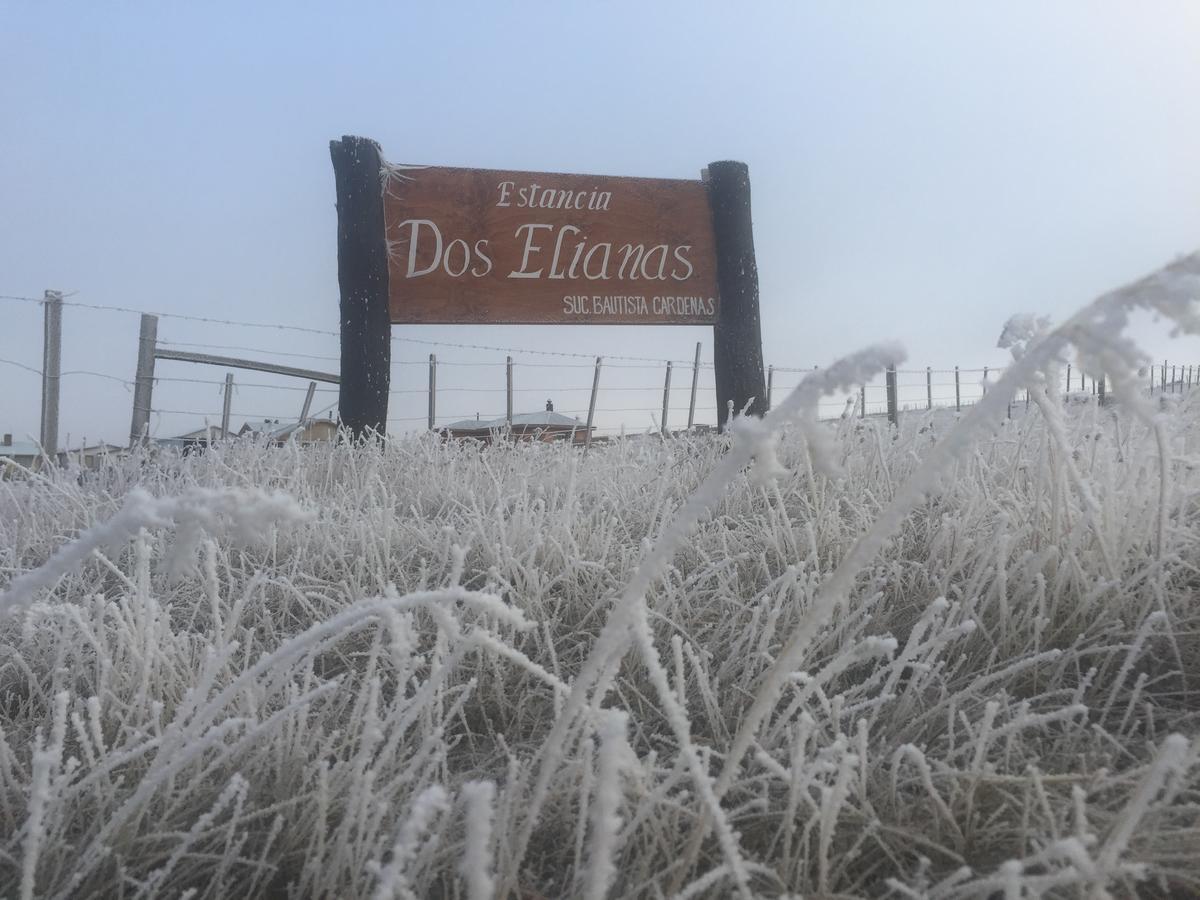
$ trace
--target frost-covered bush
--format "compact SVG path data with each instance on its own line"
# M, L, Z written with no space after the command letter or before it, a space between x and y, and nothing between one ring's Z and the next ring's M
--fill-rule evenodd
M1132 361L1107 300L1054 333L1036 319L1015 320L1006 332L1015 365L970 414L906 415L897 431L876 419L816 423L814 400L897 356L892 348L864 352L810 378L764 422L743 420L732 439L629 440L580 450L560 445L466 446L424 438L361 446L274 447L238 440L193 456L136 456L97 473L50 472L0 484L0 897L635 897L814 896L973 897L1189 895L1200 891L1200 745L1200 421L1190 396L1159 412L1119 378ZM1069 343L1118 379L1114 406L1064 405L1038 389ZM1006 384L1033 388L1035 405L1006 421ZM1097 321L1109 321L1112 339L1088 338Z

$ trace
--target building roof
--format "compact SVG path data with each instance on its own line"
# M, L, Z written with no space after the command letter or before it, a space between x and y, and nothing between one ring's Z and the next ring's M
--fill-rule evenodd
M511 420L514 427L536 428L540 427L571 428L584 428L587 424L576 418L552 411L542 411L534 413L515 414ZM509 422L505 417L486 420L465 419L444 426L444 430L459 431L488 431L505 428Z
M41 448L37 443L30 441L14 441L9 445L0 444L0 457L6 457L29 456L35 457L41 455Z

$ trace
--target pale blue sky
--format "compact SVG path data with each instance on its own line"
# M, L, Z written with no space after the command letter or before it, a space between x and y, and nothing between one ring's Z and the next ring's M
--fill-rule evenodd
M777 365L812 366L881 338L901 339L914 367L1000 364L995 340L1009 313L1034 310L1060 319L1089 298L1200 246L1200 5L1193 3L1018 3L596 4L231 4L4 4L0 18L0 294L38 295L47 287L77 292L76 301L335 329L337 304L335 218L328 140L348 132L376 137L394 162L692 178L712 159L747 161L752 176L766 359ZM708 329L428 327L404 330L415 338L690 359L696 339L712 354ZM132 377L137 317L67 309L63 366ZM130 396L123 385L76 376L64 380L62 433L122 441L128 432ZM166 338L328 355L337 349L333 339L164 322ZM0 357L40 366L40 314L37 306L1 301ZM4 365L0 430L36 434L40 389L36 376ZM211 412L221 409L215 386L164 382L156 391L156 407ZM243 387L234 404L238 413L294 414L299 394ZM445 414L502 411L503 395L460 392L439 399ZM537 409L571 371L527 369L520 384L539 388L517 405ZM476 368L438 374L446 387L503 386L502 374ZM1145 337L1152 353L1200 362L1197 344L1177 348L1149 328ZM224 372L176 364L159 375L219 380ZM398 396L393 417L423 416L423 396ZM166 414L155 421L162 434L195 426L196 416ZM423 388L424 370L398 366L396 388ZM441 359L495 361L500 356L442 349ZM430 348L397 343L397 359L423 360ZM646 370L628 385L660 384L661 374Z

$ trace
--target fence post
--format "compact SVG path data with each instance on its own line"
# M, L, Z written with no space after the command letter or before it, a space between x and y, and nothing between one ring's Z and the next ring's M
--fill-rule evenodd
M1067 362L1066 371L1066 393L1069 394L1071 389L1071 364ZM1151 379L1152 384L1151 386L1153 389L1153 376Z
M147 438L152 401L152 395L155 365L155 355L158 317L153 315L142 314L140 321L139 340L135 379L130 437L130 448Z
M1081 367L1080 372L1080 392L1086 392L1086 375L1085 371Z
M233 374L230 372L225 375L223 394L224 392L221 425L221 431L222 439L229 438L229 427L233 386Z
M957 364L954 369L955 402L956 412L961 412L960 374Z
M317 384L315 381L310 381L302 408L299 420L300 425L303 427L308 420L312 402L314 397L315 391Z
M693 427L698 384L698 380L701 351L701 342L697 342L696 346L692 377L687 428L690 431Z
M591 392L589 402L587 421L587 431L585 437L585 447L590 445L593 429L594 419L602 361L602 357L596 356L595 367ZM699 343L697 346L697 356L699 353ZM694 387L693 389L693 399L694 397Z
M865 419L866 415L866 386L865 383L860 386L860 419Z
M1172 364L1171 369L1171 392L1174 393L1176 392L1176 386L1177 382L1176 375L1176 366Z
M1167 389L1166 374L1167 363L1164 359L1161 369L1161 378L1160 393L1165 393Z
M770 411L772 407L773 381L773 366L768 366L766 388L766 411Z
M982 384L981 386L983 395L986 395L988 385L988 381L989 367L985 366L983 368Z
M513 423L513 365L512 356L506 357L506 422L511 437Z
M666 369L663 396L661 427L661 432L664 437L669 437L668 423L668 419L672 366L672 362L668 360L666 364Z
M428 399L427 426L428 430L433 431L435 426L436 412L436 355L431 353L429 357L428 386Z
M52 462L57 460L58 442L61 359L62 294L58 291L46 290L44 294L44 338L42 376L42 397L40 431L40 441L43 452Z
M889 367L886 371L886 395L888 420L891 425L898 425L898 405L897 382L897 373L895 367Z
M1149 392L1152 397L1154 393L1155 379L1154 367L1152 363L1149 367Z
M1098 380L1098 400L1101 407L1105 406L1106 398L1106 377L1103 373Z

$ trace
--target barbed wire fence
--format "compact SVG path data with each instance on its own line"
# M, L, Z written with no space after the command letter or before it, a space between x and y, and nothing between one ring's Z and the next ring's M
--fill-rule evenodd
M4 367L42 379L41 446L58 447L58 389L62 379L93 379L122 386L131 394L131 437L175 438L202 429L206 437L231 435L231 416L265 425L298 425L322 419L337 422L337 354L274 349L245 341L246 330L264 330L338 340L338 332L288 324L251 322L82 302L49 290L42 298L0 293L0 300L41 305L45 317L42 366L30 360L0 358ZM715 428L717 410L713 363L701 358L701 344L690 360L521 348L393 335L391 408L398 414L387 418L390 433L511 425L516 417L542 411L543 399L558 414L577 420L581 432L589 438L648 432L666 434ZM886 416L894 422L905 411L945 409L960 411L978 401L1003 371L1002 367L897 369L844 395L827 398L818 407L821 418ZM60 345L63 308L141 316L138 359L132 376L86 369L62 370ZM1147 370L1147 389L1151 394L1181 392L1200 382L1200 366L1163 362ZM1105 399L1106 380L1067 365L1063 368L1060 392ZM818 367L772 366L767 367L767 404L785 394ZM191 322L240 330L229 342L185 340L193 335L171 329ZM172 386L208 387L221 408L178 402ZM203 378L176 365L183 363L226 369L223 377ZM278 377L273 380L235 378L233 369L251 369ZM1009 407L1009 415L1028 407L1029 397L1018 396ZM254 394L261 408L233 402L245 392ZM156 334L160 318L169 326L166 336ZM153 332L147 345L147 316L153 319ZM416 349L430 350L427 358L413 358ZM301 368L297 360L320 368ZM158 368L153 360L172 364Z

